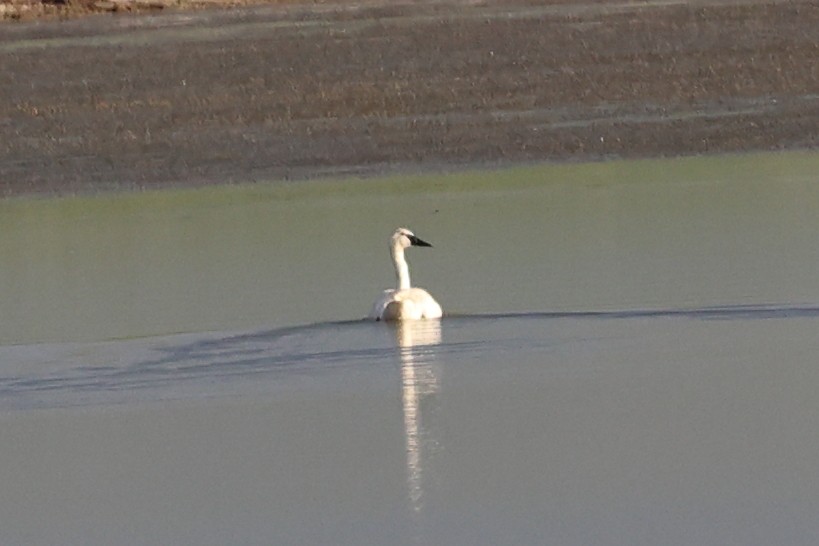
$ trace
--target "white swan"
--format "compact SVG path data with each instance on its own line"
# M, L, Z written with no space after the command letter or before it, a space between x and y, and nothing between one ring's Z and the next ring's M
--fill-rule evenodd
M403 320L436 319L442 317L442 309L436 300L424 289L411 287L408 265L404 257L404 249L412 246L431 247L432 245L418 238L410 230L403 228L397 228L390 238L390 250L395 268L398 285L397 289L389 289L384 291L374 304L370 313L369 318L377 320Z

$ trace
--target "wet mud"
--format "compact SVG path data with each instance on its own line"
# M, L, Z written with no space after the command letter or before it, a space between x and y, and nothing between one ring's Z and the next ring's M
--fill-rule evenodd
M547 161L572 161L735 152L816 147L819 142L819 2L742 1L584 2L515 0L507 2L338 3L254 5L225 10L165 11L159 14L94 15L68 21L3 22L0 26L0 191L3 195L68 193L342 175L416 171Z

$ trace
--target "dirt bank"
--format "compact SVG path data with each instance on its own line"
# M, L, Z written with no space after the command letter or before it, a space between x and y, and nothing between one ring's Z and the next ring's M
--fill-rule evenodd
M158 15L96 15L69 21L4 22L0 28L0 188L5 195L310 177L348 172L363 173L549 160L578 160L815 147L819 142L819 2L710 1L668 2L539 2L519 0L493 3L458 1L254 5L227 10L165 11Z

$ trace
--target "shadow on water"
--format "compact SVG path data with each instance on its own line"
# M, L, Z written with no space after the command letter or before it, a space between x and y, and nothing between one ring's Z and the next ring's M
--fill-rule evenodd
M406 392L407 385L419 388L415 396L434 391L435 381L421 380L439 373L431 368L417 369L412 362L441 362L478 353L482 355L550 342L548 326L569 320L586 321L657 319L722 320L751 320L819 317L819 307L810 305L776 305L771 304L682 309L507 313L478 315L446 315L437 331L432 332L362 320L323 323L238 334L210 333L81 344L36 345L0 347L0 409L117 404L152 400L196 398L206 396L253 394L303 386L328 388L355 387L355 381L347 376L369 373L386 377L401 369Z

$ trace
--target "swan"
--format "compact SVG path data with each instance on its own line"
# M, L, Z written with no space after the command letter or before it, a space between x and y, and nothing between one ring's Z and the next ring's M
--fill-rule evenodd
M394 289L384 290L373 305L369 318L376 320L405 320L436 319L442 317L442 308L434 298L424 289L411 287L408 265L404 257L404 250L410 246L431 247L432 245L418 238L409 230L405 228L398 228L393 232L389 242L391 256L394 264L398 286Z

